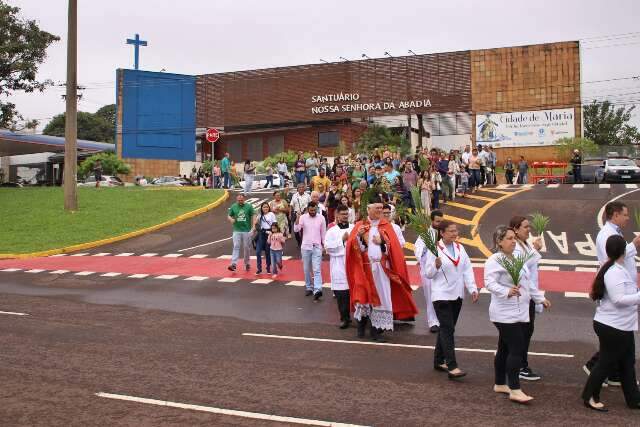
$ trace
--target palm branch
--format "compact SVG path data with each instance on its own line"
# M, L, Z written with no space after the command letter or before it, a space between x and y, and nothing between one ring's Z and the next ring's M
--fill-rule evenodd
M531 223L530 221L531 226L534 230L537 236L542 236L544 232L548 226L550 222L550 218L546 216L539 212L534 212L536 213L531 214Z
M437 238L431 230L431 217L423 210L422 203L420 196L420 191L417 187L413 187L410 191L414 206L413 212L407 211L406 213L408 226L422 239L427 249L437 257L438 256L437 245Z
M527 262L531 258L531 254L514 255L510 257L504 255L497 258L497 262L506 270L510 277L514 285L514 286L518 287L521 272Z
M371 186L365 190L361 195L360 200L360 216L362 220L368 218L368 214L367 209L369 203L372 197L380 193L379 187L375 186Z

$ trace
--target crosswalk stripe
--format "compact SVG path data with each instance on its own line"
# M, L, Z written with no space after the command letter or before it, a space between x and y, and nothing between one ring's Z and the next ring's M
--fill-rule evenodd
M13 272L22 271L22 269L20 268L8 268L4 269L0 270L0 271L5 272Z
M68 256L68 254L57 254L55 255L50 256L52 257L61 257Z
M268 284L274 281L271 279L257 279L253 281L250 283L257 284Z
M596 272L599 270L595 267L576 267L575 270L577 272Z
M123 273L115 272L110 272L108 273L102 274L101 277L116 277L121 275Z
M629 189L633 189L638 188L638 184L625 184L625 188Z
M55 270L48 273L53 274L62 274L67 273L70 271L68 270Z
M191 276L193 277L189 277L185 278L185 280L190 281L203 281L207 279L208 279L208 277L200 276Z
M559 271L559 266L539 266L539 270L542 271Z
M39 273L45 271L44 269L29 269L31 270L27 270L24 272L29 273Z
M143 257L154 257L158 255L158 253L146 253L139 256Z
M305 281L291 281L284 284L287 286L291 286L304 287L305 285Z
M75 254L70 255L73 257L78 257L85 256L89 255L89 253L77 253Z
M155 279L167 280L174 279L180 276L176 275L158 275L160 276L155 276Z
M490 291L484 287L479 290L480 295L481 294L490 294Z
M177 258L183 256L183 254L166 254L168 255L164 255L163 257L168 258Z
M559 188L560 184L556 184L558 183L554 184L550 184L545 187L547 188L551 188L556 189L554 188Z
M205 258L209 255L203 254L198 254L190 256L187 258L196 259L200 259Z
M572 298L589 298L589 294L588 293L580 292L565 292L564 295L565 297Z
M221 278L218 280L219 282L230 283L234 283L242 279L239 278L227 277L223 278Z
M97 253L92 255L92 256L97 257L102 257L110 255L112 253L106 252L102 252L104 253Z
M127 276L129 278L139 279L148 277L150 275L148 274L135 274Z
M611 188L611 185L609 184L599 184L599 188L603 189L607 189Z
M75 275L80 276L88 276L94 274L95 274L95 272L89 271L80 271L82 272L75 273Z
M114 256L118 257L128 257L134 255L134 253L121 253Z
M577 188L580 189L584 188L584 184L575 184L571 187L573 188Z

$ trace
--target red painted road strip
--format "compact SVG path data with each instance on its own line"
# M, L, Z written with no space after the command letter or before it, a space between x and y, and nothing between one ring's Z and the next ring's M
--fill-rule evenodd
M216 278L235 277L247 280L254 280L258 278L272 278L266 274L255 276L255 260L252 260L251 272L245 272L242 264L238 265L238 269L234 274L226 269L231 261L219 259L155 258L134 256L128 257L117 257L111 256L99 257L85 256L83 257L59 257L7 260L0 261L0 269L11 268L55 270L69 270L70 272L91 271L98 273L116 272L124 274L148 274L153 276L162 275L197 276ZM588 292L596 273L584 272L540 271L539 275L542 290L556 292ZM300 259L284 261L284 271L279 274L276 280L281 281L303 281L304 277ZM408 266L412 285L420 285L418 266ZM326 283L330 281L328 261L323 261L322 268L323 279ZM483 282L483 268L474 268L475 278L480 287Z

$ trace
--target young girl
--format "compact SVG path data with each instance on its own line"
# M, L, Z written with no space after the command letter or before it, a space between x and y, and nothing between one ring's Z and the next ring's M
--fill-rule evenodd
M280 230L278 223L273 223L271 226L271 232L268 238L268 241L270 245L271 256L272 276L273 278L277 277L278 269L279 267L282 271L283 266L282 261L283 247L285 240L285 238L283 234Z
M462 197L465 197L469 187L469 178L470 176L468 171L464 169L461 170L460 179L460 190L462 194Z

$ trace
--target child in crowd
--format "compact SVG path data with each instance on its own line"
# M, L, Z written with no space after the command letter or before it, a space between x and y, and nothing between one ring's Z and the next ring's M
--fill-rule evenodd
M273 278L277 277L278 268L283 269L282 259L283 251L283 247L285 242L285 238L277 222L274 222L271 226L271 232L268 238L268 242L270 245L271 262L272 270L272 276Z
M214 182L214 188L220 188L221 186L221 169L219 163L218 161L214 162L213 170Z
M464 169L461 170L460 179L460 190L462 194L462 197L466 197L467 189L468 191L469 178L470 176L468 171Z

